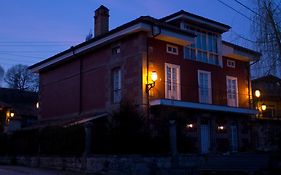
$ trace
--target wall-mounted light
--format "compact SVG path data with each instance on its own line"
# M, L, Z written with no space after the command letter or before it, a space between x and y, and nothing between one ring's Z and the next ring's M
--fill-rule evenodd
M11 111L10 116L12 119L15 115L15 113L13 112L12 113Z
M266 104L263 103L261 106L262 111L265 111L267 107Z
M152 83L150 83L146 84L146 93L149 93L150 89L151 89L155 86L155 82L157 79L158 78L157 73L156 71L152 71L151 76Z
M36 108L39 109L40 105L38 101L36 104Z
M191 123L190 123L185 126L189 129L190 129L194 127L195 126Z
M225 129L224 126L218 126L218 130L224 130Z
M255 93L255 97L259 98L261 95L261 91L257 89L256 91L255 89L254 95Z

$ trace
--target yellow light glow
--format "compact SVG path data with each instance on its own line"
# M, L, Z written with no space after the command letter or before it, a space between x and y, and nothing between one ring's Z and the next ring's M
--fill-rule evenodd
M14 117L15 113L13 112L11 112L10 115L11 118Z
M267 107L266 104L262 104L261 107L262 111L265 111Z
M40 105L39 106L39 102L36 103L36 108L39 109Z
M151 78L154 83L156 81L158 77L156 71L152 71Z
M255 95L258 99L261 95L261 94L260 90L255 90Z

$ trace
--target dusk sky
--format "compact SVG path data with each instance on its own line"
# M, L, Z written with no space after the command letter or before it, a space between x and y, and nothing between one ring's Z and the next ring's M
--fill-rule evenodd
M14 64L22 64L31 65L49 57L70 47L84 41L86 36L93 27L93 18L95 9L102 5L108 7L110 11L110 30L141 16L149 15L156 18L160 18L169 15L178 11L183 10L230 25L232 27L231 31L224 35L222 39L245 46L251 47L250 43L238 37L237 33L251 39L250 28L251 21L223 4L217 0L0 0L0 65L6 70ZM233 0L221 0L245 15L251 17L252 13ZM252 0L242 0L243 3L253 9Z

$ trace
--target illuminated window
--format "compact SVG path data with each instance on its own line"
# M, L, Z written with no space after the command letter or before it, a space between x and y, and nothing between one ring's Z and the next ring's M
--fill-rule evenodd
M115 103L119 103L121 100L121 70L120 68L116 68L112 70L112 102Z
M178 47L173 45L167 44L166 50L167 52L168 53L176 55L178 55Z

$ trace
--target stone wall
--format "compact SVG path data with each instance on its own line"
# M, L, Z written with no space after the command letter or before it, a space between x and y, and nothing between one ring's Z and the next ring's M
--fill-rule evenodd
M191 155L159 156L131 155L93 155L89 157L26 157L22 156L14 157L0 157L0 164L13 164L31 167L50 168L60 170L75 171L83 173L93 173L99 175L103 174L108 175L155 175L153 174L162 175L197 175L199 171L207 171L242 172L246 173L259 172L266 170L269 166L269 156L266 154L244 154L215 155Z

